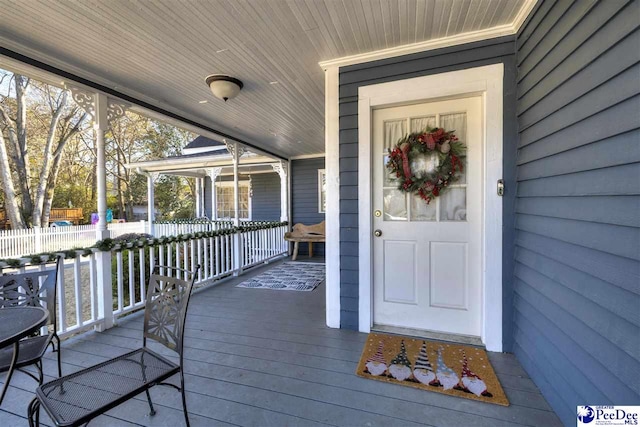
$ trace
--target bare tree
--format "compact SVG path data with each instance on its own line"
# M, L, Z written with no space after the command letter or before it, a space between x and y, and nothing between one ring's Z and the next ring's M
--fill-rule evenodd
M7 95L0 97L0 124L10 143L11 150L7 150L4 135L0 141L0 168L6 200L5 207L8 216L14 228L23 228L28 225L39 226L48 224L51 202L60 165L60 156L68 140L81 131L87 115L74 105L69 105L69 92L46 84L31 84L29 79L18 74L5 73L2 78L10 78L13 84L9 84ZM30 153L32 142L37 145L43 140L40 166L37 177L32 177ZM30 85L41 94L39 102L30 104L27 92ZM35 124L28 125L28 111L33 119L41 124L41 129ZM15 191L14 176L17 180L20 194L20 205ZM35 180L35 189L31 186ZM16 98L11 97L12 92Z

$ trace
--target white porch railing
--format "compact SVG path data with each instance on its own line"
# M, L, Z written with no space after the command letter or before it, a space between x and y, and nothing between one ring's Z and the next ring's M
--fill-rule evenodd
M186 221L184 222L156 222L154 225L154 231L153 235L156 237L165 236L176 236L181 234L185 234L199 232L208 232L231 228L233 227L233 221ZM149 233L148 226L147 228L147 233Z
M54 227L45 228L37 227L21 230L0 230L0 259L19 257L32 254L61 251L91 246L95 243L96 225L80 225L78 226ZM172 236L197 232L209 232L233 227L233 221L212 221L204 222L186 221L175 223L154 223L154 237L167 236ZM108 227L112 238L131 233L146 233L151 234L149 222L144 221L124 223L109 223Z
M286 254L289 250L283 234L289 229L286 224L271 225L256 223L251 223L239 229L230 228L226 231L210 232L184 237L180 240L175 236L147 241L148 246L138 246L143 242L127 243L111 248L111 283L98 283L97 268L97 249L90 251L76 251L76 258L67 258L58 276L58 335L64 337L110 323L105 321L115 319L144 307L146 282L155 265L178 267L188 270L195 270L196 264L201 266L196 279L196 287L203 287L229 275L241 275L243 270ZM16 267L0 263L0 273L50 269L55 268L53 264L32 265L29 258L22 258L22 266ZM112 289L112 302L99 297L102 288ZM100 318L99 312L105 312L111 319ZM100 310L99 303L112 305Z

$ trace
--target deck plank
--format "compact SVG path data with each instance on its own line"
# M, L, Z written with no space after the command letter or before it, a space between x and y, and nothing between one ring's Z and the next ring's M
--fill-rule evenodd
M292 426L348 425L389 426L456 426L460 425L499 426L527 425L560 426L560 422L513 355L490 353L489 357L511 403L508 408L395 385L371 381L355 376L355 371L367 334L326 328L324 324L324 284L311 292L275 291L234 287L239 283L275 264L194 293L188 317L185 344L185 376L190 417L193 425ZM88 333L66 340L63 345L63 372L68 373L124 353L141 345L142 315L135 314L119 320L119 326L102 333ZM170 426L183 424L179 392L165 387L155 387L151 394L158 407L156 416L150 418L144 394L98 418L90 425L147 426ZM33 395L35 382L19 372L14 376L7 397L0 410L0 426L26 425L26 406ZM47 354L43 365L46 373L55 372L55 355ZM169 350L157 349L160 353L177 360ZM51 422L43 415L43 423Z

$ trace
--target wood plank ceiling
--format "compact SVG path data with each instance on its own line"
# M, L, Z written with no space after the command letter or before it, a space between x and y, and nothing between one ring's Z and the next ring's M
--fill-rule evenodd
M191 0L184 1L166 0L141 1L121 0L32 0L26 1L0 0L0 45L148 102L287 156L320 153L324 151L324 75L317 63L320 61L511 24L526 2L515 0ZM216 73L229 74L242 80L246 85L238 97L225 103L213 97L204 82L205 76Z

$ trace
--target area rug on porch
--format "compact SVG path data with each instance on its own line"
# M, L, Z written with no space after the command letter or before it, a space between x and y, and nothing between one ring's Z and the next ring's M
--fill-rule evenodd
M325 280L325 265L320 263L289 262L285 262L239 284L237 287L267 289L301 291L311 291Z
M486 351L476 347L391 335L370 333L366 342L355 374L365 378L408 386L421 389L505 406L509 406L509 402L489 361Z

